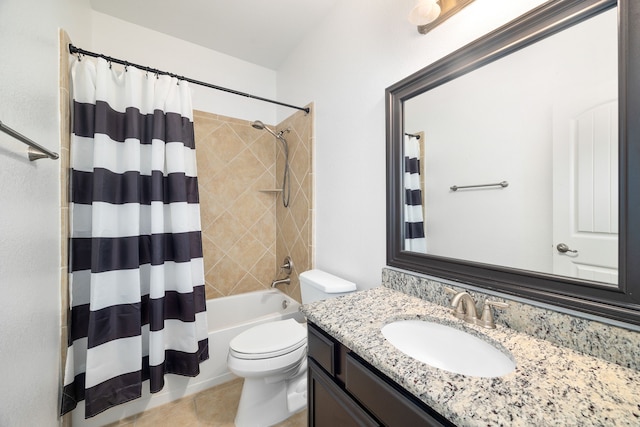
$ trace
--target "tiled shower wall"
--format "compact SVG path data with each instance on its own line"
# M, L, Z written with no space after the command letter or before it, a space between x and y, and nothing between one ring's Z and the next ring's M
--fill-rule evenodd
M290 285L280 285L279 288L300 302L299 273L313 268L314 250L313 228L314 220L314 202L313 189L314 175L312 169L312 159L314 140L313 122L314 106L309 104L310 113L299 111L288 118L278 125L277 130L290 129L284 135L289 144L289 153L291 192L289 207L284 207L280 197L276 202L276 264L280 266L286 256L291 256L294 266L292 273ZM280 188L284 164L284 155L282 150L278 150L277 163L277 184Z
M300 294L297 277L298 272L311 268L312 252L312 190L311 180L312 116L303 112L296 113L279 125L277 130L290 128L284 135L289 144L291 192L290 206L283 208L280 191L284 162L283 152L278 141L268 132L254 129L248 121L197 111L194 115L196 141L207 298L215 298L268 288L279 273L279 268L285 256L291 256L294 264L291 285L279 285L281 289L300 301Z
M275 196L262 190L274 188L276 148L269 133L252 128L249 122L202 112L194 112L194 119L200 200L206 288L207 298L216 298L264 288L265 284L274 278L275 271Z

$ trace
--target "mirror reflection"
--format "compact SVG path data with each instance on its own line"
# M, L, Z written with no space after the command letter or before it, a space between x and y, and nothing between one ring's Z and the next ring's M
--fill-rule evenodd
M618 284L618 214L617 9L610 10L456 79L404 101L405 163L404 249L408 251L614 284Z

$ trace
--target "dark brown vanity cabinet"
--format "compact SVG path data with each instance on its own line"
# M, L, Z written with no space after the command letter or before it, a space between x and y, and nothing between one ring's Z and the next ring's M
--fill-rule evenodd
M386 426L394 427L441 426L454 426L442 416L407 392L315 325L308 323L308 356L309 360L308 381L308 419L310 427Z

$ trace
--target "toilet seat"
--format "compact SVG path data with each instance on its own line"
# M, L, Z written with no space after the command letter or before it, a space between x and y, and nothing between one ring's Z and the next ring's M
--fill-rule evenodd
M229 347L229 354L235 358L247 360L265 359L272 358L288 354L306 345L307 341L307 330L299 323L293 319L287 319L278 321L270 322L255 326L241 333L231 340Z

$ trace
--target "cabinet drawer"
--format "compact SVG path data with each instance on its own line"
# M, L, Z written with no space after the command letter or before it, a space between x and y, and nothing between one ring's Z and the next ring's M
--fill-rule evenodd
M332 376L336 374L336 343L335 343L316 328L313 324L309 323L308 326L308 356L312 358L325 370Z
M426 409L426 405L422 406L412 401L409 393L402 393L374 372L351 354L346 355L346 389L366 408L385 425L390 427L423 426L435 427L452 426L449 422L440 416Z

